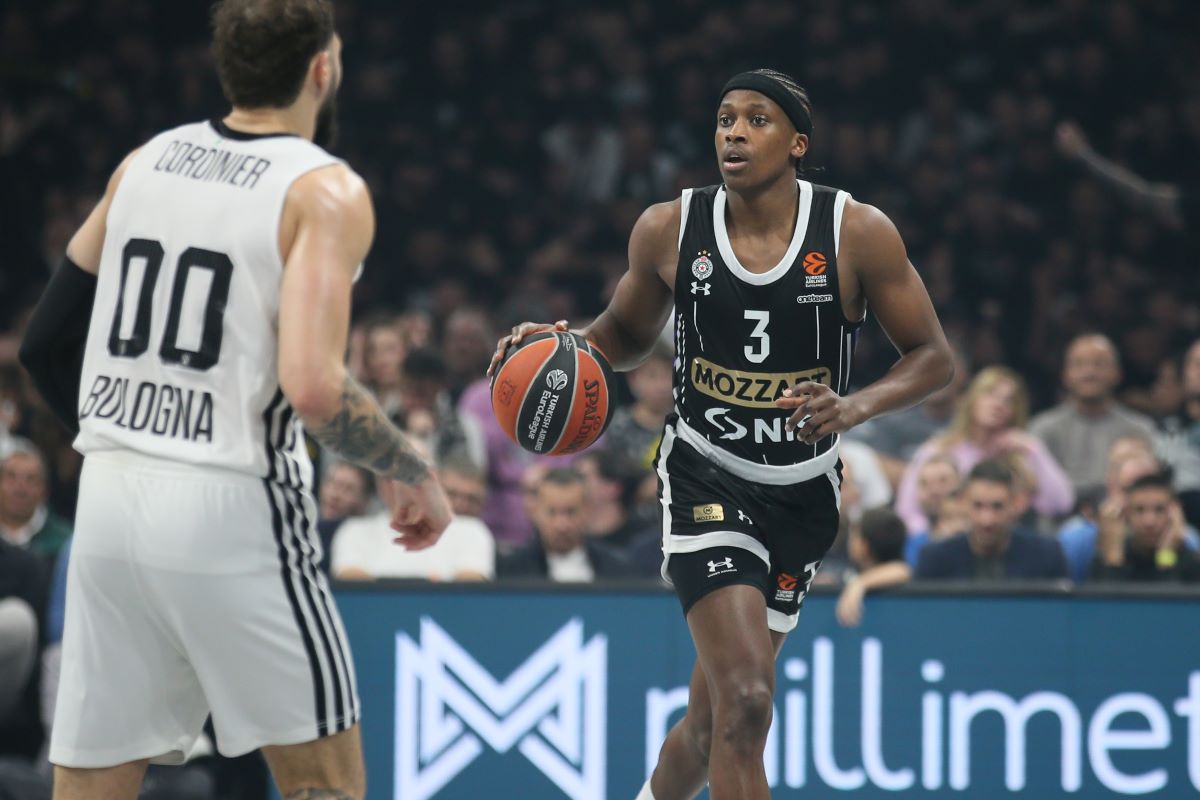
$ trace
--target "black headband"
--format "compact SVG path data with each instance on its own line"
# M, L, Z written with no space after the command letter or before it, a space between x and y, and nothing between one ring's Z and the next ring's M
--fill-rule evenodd
M725 85L721 93L722 100L730 91L742 89L756 91L771 99L781 107L799 133L811 136L812 124L809 114L800 101L784 84L777 80L759 72L743 72L730 79Z

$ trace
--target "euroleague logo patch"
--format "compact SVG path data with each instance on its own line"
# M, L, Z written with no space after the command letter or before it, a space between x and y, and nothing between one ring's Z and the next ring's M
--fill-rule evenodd
M568 382L568 378L565 372L560 369L556 369L548 373L545 380L548 387L555 391L560 391L565 388Z
M806 273L811 276L823 275L827 268L826 258L823 253L816 251L811 251L804 256L804 269Z
M705 280L712 275L714 268L708 251L700 251L697 258L693 262L691 266L691 270L694 276L700 280Z
M775 600L778 602L790 602L795 599L796 591L799 581L799 577L785 573L781 573L778 578L777 584L778 588L775 594Z

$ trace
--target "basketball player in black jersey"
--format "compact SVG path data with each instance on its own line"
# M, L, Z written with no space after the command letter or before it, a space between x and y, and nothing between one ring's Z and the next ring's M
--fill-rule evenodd
M675 308L675 412L668 417L656 464L663 515L664 577L670 578L681 600L698 653L686 715L669 731L654 772L636 800L680 800L693 797L709 782L712 800L759 800L770 797L762 757L772 714L775 655L797 620L799 606L837 530L840 476L839 435L874 416L911 406L949 382L953 370L950 351L922 282L908 259L898 231L883 213L838 191L797 179L811 133L811 108L806 92L790 77L767 69L737 75L725 86L715 118L715 146L724 185L685 191L681 199L647 208L631 233L628 269L607 309L582 334L601 348L617 370L630 370L645 358ZM850 361L868 303L901 356L884 378L849 394ZM562 321L554 326L524 323L499 342L492 369L509 346L538 331L567 327Z

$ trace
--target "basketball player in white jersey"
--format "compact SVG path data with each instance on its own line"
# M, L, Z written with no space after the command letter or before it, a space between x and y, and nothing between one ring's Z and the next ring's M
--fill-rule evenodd
M214 11L215 54L223 88L234 109L225 119L189 124L160 134L127 157L112 177L105 195L68 246L67 258L36 309L21 356L54 408L80 431L75 446L85 454L68 585L62 674L50 752L55 768L54 800L134 799L148 762L179 762L192 746L211 712L220 751L231 756L262 748L284 798L362 798L365 792L354 669L339 616L317 564L320 558L305 429L328 449L395 482L397 543L417 550L435 543L451 517L448 502L427 464L343 366L353 281L373 238L374 218L367 187L346 165L322 149L342 72L330 0L224 0Z

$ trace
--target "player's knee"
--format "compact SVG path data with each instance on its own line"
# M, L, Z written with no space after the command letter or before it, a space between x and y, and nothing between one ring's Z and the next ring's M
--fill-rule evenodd
M718 717L716 734L736 748L747 747L754 748L765 738L769 730L773 709L773 688L768 678L755 674L732 677L718 688L719 696L717 701Z

